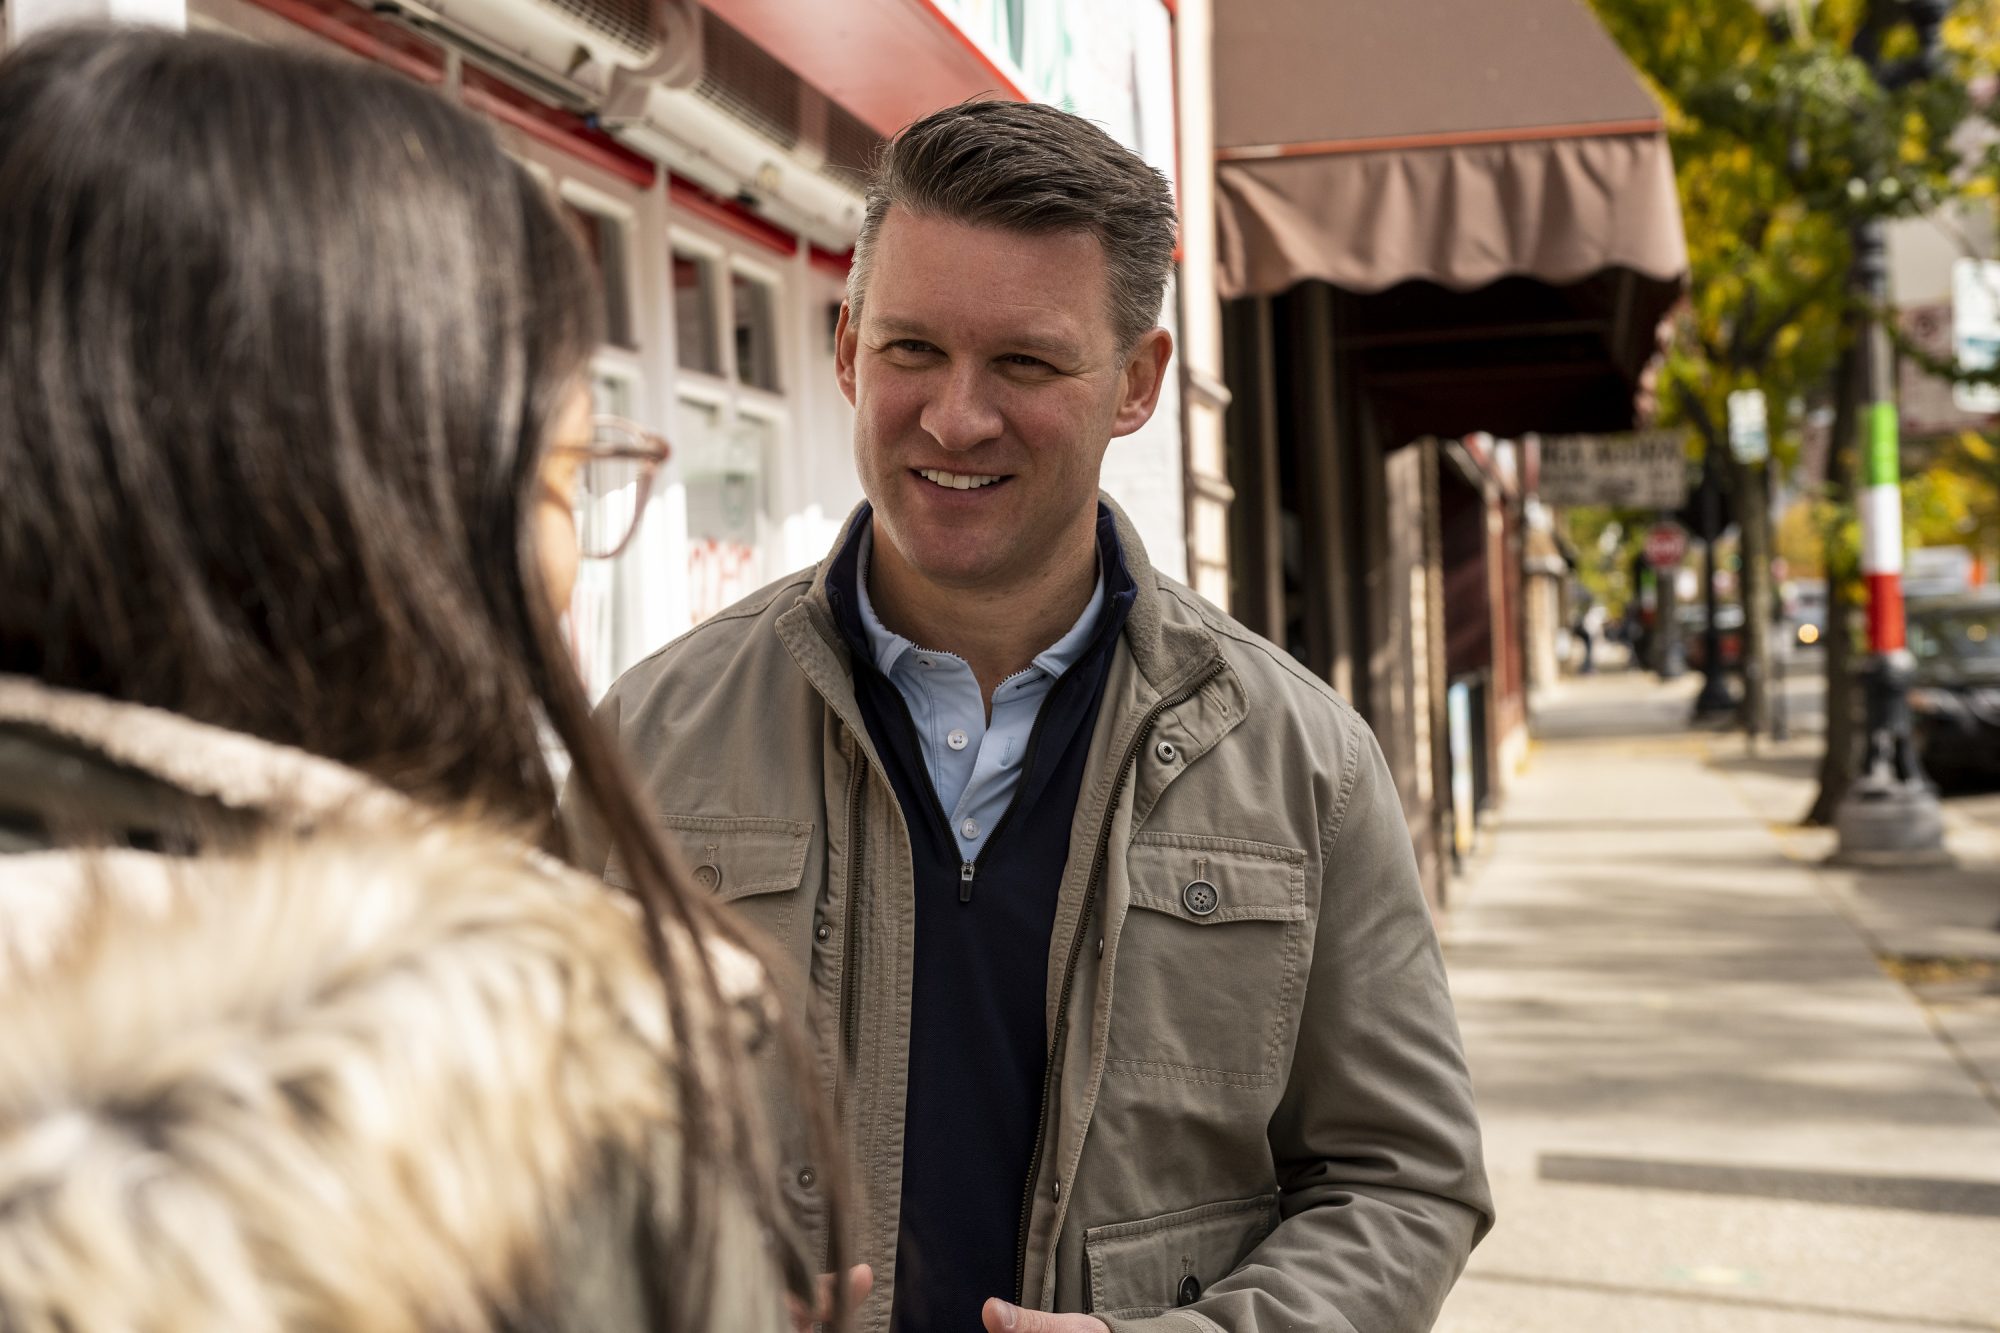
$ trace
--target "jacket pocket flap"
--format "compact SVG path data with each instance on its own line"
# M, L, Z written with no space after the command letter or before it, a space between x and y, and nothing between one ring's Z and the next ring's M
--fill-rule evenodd
M725 901L792 890L800 886L814 828L813 823L772 818L691 816L667 813L660 816L660 822L679 847L698 884ZM606 877L616 884L624 879L608 866Z
M1143 1220L1086 1228L1084 1239L1092 1314L1144 1318L1197 1298L1208 1286L1232 1273L1277 1224L1276 1194L1208 1204Z
M1132 904L1200 926L1242 921L1296 922L1306 919L1304 851L1238 839L1156 832L1137 834L1128 852Z

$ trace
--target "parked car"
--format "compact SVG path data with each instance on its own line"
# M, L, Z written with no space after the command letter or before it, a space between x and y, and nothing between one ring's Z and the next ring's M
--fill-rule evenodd
M1908 644L1917 666L1909 697L1915 735L1924 767L1943 785L1978 776L2000 776L2000 588L1988 587L1949 596L1914 600L1907 606Z
M1782 636L1774 646L1778 651L1814 650L1824 643L1828 606L1828 588L1824 579L1807 580L1801 579L1789 583L1784 590L1782 615L1778 627Z

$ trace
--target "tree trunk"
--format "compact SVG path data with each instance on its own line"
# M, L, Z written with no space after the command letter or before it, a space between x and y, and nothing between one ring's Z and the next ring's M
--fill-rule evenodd
M1849 567L1844 553L1830 547L1826 553L1828 596L1824 643L1825 679L1825 746L1819 765L1819 791L1803 822L1809 826L1831 826L1838 806L1857 775L1860 731L1856 716L1857 697L1850 630L1852 605L1849 593ZM1862 387L1859 380L1858 320L1849 314L1849 338L1837 372L1834 421L1828 459L1827 493L1846 513L1853 505L1853 471L1860 420L1859 403Z
M1766 463L1736 464L1736 490L1742 567L1738 590L1743 612L1743 721L1753 752L1769 725L1772 672L1771 614L1773 603L1771 580L1771 533Z

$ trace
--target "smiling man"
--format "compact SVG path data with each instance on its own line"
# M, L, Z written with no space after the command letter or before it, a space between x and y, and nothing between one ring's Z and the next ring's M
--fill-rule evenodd
M866 497L826 561L723 612L629 672L603 706L699 878L772 935L784 984L814 1020L826 1089L843 1118L863 1199L855 1247L874 1272L862 1329L1075 1333L1303 1329L1390 1333L1427 1328L1490 1216L1469 1084L1400 805L1372 737L1353 711L1294 661L1150 567L1136 532L1098 485L1105 450L1151 418L1172 351L1159 317L1176 224L1165 181L1091 124L1046 106L982 101L934 113L896 137L873 184L837 338L837 378L855 408L854 453ZM826 1164L802 1160L783 1107L776 1107L787 1185L810 1228ZM584 858L604 858L587 817L575 820Z

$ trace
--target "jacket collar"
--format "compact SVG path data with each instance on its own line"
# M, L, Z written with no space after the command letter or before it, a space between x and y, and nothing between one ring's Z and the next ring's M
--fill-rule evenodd
M418 808L407 798L350 767L299 750L206 724L161 709L53 687L29 677L0 674L0 722L29 726L61 738L190 795L211 800L233 811L261 815L301 829L335 813L363 817L410 816Z
M1164 693L1197 674L1222 655L1220 646L1206 629L1198 625L1168 624L1164 615L1164 588L1135 525L1114 499L1100 491L1099 500L1112 516L1122 557L1136 593L1123 628L1123 639L1141 676L1154 691ZM828 588L837 560L873 510L865 500L851 510L826 558L817 565L812 583L800 605L780 618L780 628L796 657L812 657L816 664L805 669L825 693L831 682L822 678L830 666L846 679L846 694L851 698L852 654L840 630ZM810 624L826 651L826 657L796 638ZM787 634L786 621L794 622Z

